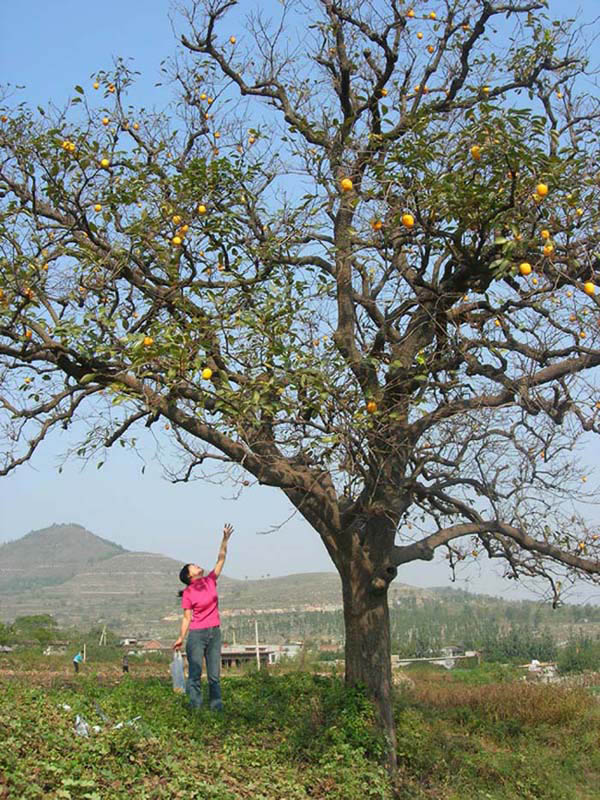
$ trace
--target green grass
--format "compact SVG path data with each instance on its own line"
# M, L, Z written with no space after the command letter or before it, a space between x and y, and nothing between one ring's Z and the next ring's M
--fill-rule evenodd
M120 677L116 665L111 672L81 674L32 672L0 678L0 799L11 800L74 798L92 800L198 798L204 800L281 800L391 798L420 800L591 800L600 795L600 704L588 690L531 686L487 667L448 674L433 670L410 673L415 685L399 693L395 705L398 733L399 780L394 792L380 763L383 745L375 729L373 711L361 691L346 691L340 679L296 671L225 676L222 683L226 709L223 715L188 711L183 697L173 694L162 667L153 675ZM103 730L84 739L73 732L75 714L82 714L91 725L101 725ZM115 723L141 715L140 724L115 730L102 720L95 704Z
M227 705L225 714L188 711L183 698L174 695L165 679L126 679L113 686L99 686L94 677L62 679L63 687L35 688L26 681L7 681L0 699L0 727L7 737L0 753L0 774L11 775L3 797L28 798L157 798L192 797L228 800L235 798L337 798L343 800L390 797L385 775L377 760L382 745L374 729L371 709L361 692L345 692L340 682L306 674L274 677L264 674L223 679L223 691ZM142 714L141 725L117 730L106 728L87 739L73 734L75 713L82 714L90 724L104 725L96 710L95 702L112 721L123 721ZM64 711L62 704L71 705L71 711Z

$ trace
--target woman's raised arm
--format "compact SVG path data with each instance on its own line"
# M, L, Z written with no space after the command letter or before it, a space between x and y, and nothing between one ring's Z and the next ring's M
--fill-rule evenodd
M228 541L233 532L233 527L228 523L224 525L223 533L223 537L220 548L216 564L213 571L218 579L226 559Z

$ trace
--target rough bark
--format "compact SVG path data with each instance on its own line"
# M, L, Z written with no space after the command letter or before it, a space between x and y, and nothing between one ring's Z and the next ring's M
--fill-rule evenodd
M391 773L395 772L397 764L396 751L396 737L392 701L391 646L388 600L388 587L396 572L395 568L388 563L386 553L389 536L393 536L393 525L389 520L376 517L367 522L362 529L349 534L347 543L354 552L354 558L344 558L340 566L342 586L345 628L345 679L348 686L365 686L375 705L378 717L378 723L386 738L386 763Z
M386 738L387 747L386 762L390 769L394 770L396 766L396 737L392 703L391 647L387 591L374 593L357 578L343 581L345 633L345 679L348 686L364 685L376 706L379 724Z

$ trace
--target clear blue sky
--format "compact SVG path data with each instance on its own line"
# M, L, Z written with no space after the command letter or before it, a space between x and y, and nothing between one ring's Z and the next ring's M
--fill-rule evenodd
M71 462L60 476L56 469L61 444L57 439L28 465L0 483L0 541L14 539L55 522L75 522L128 548L160 552L183 561L193 560L210 565L216 555L223 521L230 521L236 528L225 573L238 578L335 569L317 535L296 515L274 534L258 534L286 521L293 509L277 491L262 487L244 489L240 499L231 499L232 489L198 483L173 485L163 479L159 468L150 464L142 476L140 463L119 448L101 471ZM131 99L137 105L163 107L167 94L152 87L160 79L159 62L175 51L175 41L169 17L170 0L104 0L99 4L70 0L23 4L0 2L0 81L26 86L18 95L32 105L53 101L59 106L66 104L75 84L90 85L89 76L98 69L111 68L113 56L132 58L134 67L142 73ZM446 584L450 578L443 565L410 565L399 574L399 580L421 586ZM551 10L556 16L575 15L581 20L592 20L600 10L600 0L583 0L579 3L551 0ZM515 589L476 566L461 587L477 591L514 593ZM243 38L243 17L256 2L245 0L231 17L230 33Z

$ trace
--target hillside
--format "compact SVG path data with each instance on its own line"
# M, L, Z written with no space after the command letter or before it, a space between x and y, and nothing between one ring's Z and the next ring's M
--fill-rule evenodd
M129 551L92 533L79 525L65 524L36 531L0 547L0 620L11 621L18 616L42 613L51 613L61 626L91 627L106 624L116 631L158 635L172 629L179 616L179 562L160 554ZM222 575L220 579L220 605L223 610L287 610L309 606L339 606L341 602L339 579L333 572L254 581L235 580Z
M0 545L0 593L28 590L37 587L59 584L95 564L124 552L124 548L90 532L78 524L68 523L66 524L55 524L47 528L31 532L19 539Z
M178 574L181 562L159 554L129 551L74 524L51 526L0 547L0 621L13 621L17 616L50 613L61 627L94 628L105 624L117 634L144 637L170 637L176 631L180 614ZM551 628L560 639L567 639L573 625L585 624L587 632L596 634L600 621L600 608L569 606L553 612L550 606L524 601L510 602L449 588L421 589L394 582L390 588L391 630L397 649L410 642L426 649L424 642L478 640L488 631L504 631L513 619L536 630ZM340 642L343 637L341 585L336 572L294 574L258 580L238 580L222 575L218 583L224 629L230 634L235 631L239 641L253 639L255 617L259 617L262 636L275 641L281 637L306 639L318 634Z
M76 524L51 526L0 547L0 620L11 621L17 616L43 612L52 614L61 625L93 626L105 623L115 630L151 631L157 634L167 628L171 629L179 614L179 562L159 554L129 551L90 532ZM235 580L222 575L220 579L220 606L226 617L233 613L309 611L341 608L341 586L337 573L302 573L259 580ZM391 600L403 596L429 594L401 584L394 584Z

